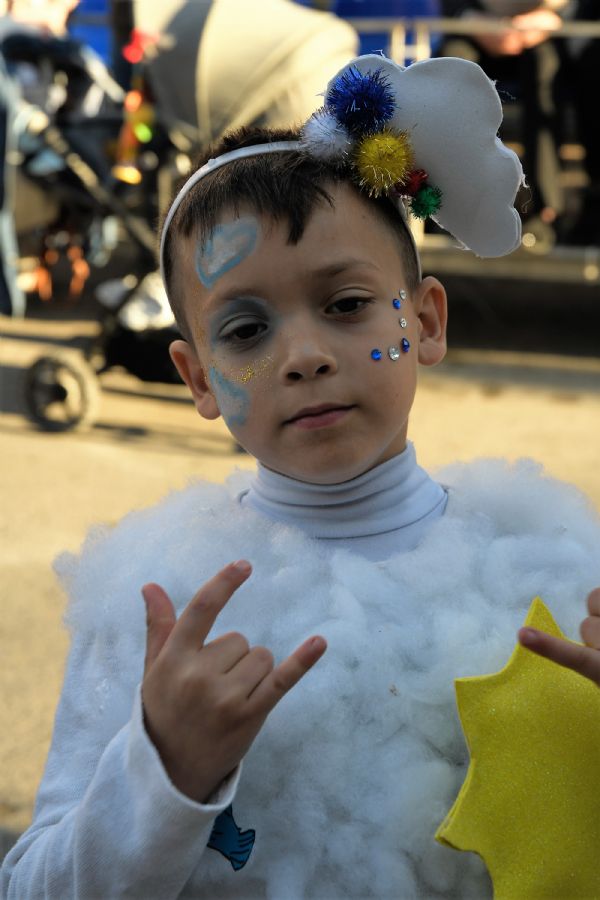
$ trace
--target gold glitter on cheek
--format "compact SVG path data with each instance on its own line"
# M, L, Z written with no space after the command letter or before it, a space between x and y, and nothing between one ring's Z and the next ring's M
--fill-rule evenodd
M239 376L239 381L244 384L251 380L256 374L255 368L248 366L242 370Z
M273 368L273 361L272 357L266 357L255 364L247 366L237 372L232 372L230 376L232 380L245 384L256 377L265 375Z

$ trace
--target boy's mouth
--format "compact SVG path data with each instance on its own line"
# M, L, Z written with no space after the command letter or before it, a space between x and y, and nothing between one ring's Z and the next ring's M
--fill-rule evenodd
M333 424L346 415L354 406L344 406L332 404L323 404L316 406L303 408L291 418L287 420L284 424L292 424L302 428L316 428Z

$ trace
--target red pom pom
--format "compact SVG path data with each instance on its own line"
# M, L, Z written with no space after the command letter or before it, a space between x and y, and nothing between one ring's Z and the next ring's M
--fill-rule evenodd
M401 190L404 195L415 196L421 188L427 182L428 176L427 172L423 170L413 170L408 176L406 180L402 185Z

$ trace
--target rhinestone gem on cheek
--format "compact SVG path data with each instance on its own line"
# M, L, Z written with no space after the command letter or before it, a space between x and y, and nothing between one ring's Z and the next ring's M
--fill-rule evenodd
M407 298L407 294L406 290L402 289L399 292L399 296L401 300L405 300Z
M403 317L399 319L399 323L402 328L406 328L407 326L407 322L406 318Z
M406 353L409 349L410 347L410 343L407 338L403 338L401 343L402 351Z
M396 346L391 346L388 350L388 354L391 360L395 361L399 359L400 355L400 349Z
M382 354L381 350L376 348L371 351L371 358L376 361L380 360L382 358Z
M396 298L392 300L392 303L395 309L400 309L401 305L401 300Z

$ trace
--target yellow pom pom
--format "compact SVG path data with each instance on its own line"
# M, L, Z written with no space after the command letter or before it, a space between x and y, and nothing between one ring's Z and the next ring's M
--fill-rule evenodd
M359 177L360 186L367 190L371 196L379 196L398 184L402 184L414 166L414 156L407 132L396 132L386 129L380 132L364 137L356 146L354 161Z

